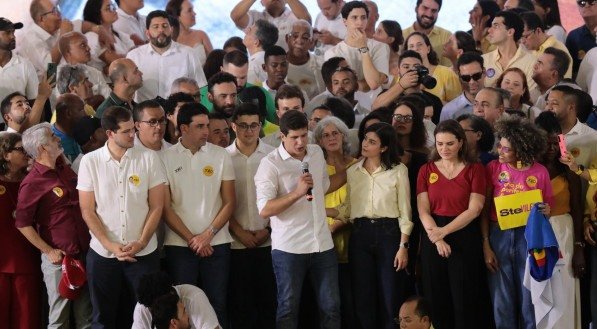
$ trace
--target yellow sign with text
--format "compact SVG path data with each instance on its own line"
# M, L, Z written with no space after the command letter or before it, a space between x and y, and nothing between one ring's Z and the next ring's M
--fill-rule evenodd
M543 202L541 190L537 189L503 196L494 197L494 201L499 225L501 230L509 229L524 226L526 225L531 209L534 204Z

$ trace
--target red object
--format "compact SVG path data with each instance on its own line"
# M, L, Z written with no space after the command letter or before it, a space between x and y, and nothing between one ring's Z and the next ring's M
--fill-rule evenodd
M82 287L85 285L86 279L86 272L82 262L67 255L63 257L62 268L62 277L59 283L58 288L59 293L62 297L70 300L74 300L78 298L81 292Z

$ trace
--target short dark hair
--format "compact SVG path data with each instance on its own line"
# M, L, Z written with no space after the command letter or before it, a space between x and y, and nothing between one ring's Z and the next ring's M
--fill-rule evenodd
M148 108L158 108L163 110L162 106L156 101L154 100L145 100L140 103L136 104L133 110L133 118L135 122L139 122L142 118L144 110Z
M260 119L263 124L268 114L267 108L266 92L261 87L257 86L244 87L237 96L237 100L242 104L246 103L250 103L256 105L260 113Z
M248 57L246 54L239 50L234 50L225 54L223 59L223 63L224 65L231 64L237 67L241 67L247 64L248 62Z
M148 31L150 26L153 18L160 17L167 19L170 25L170 18L167 12L163 10L154 10L147 15L146 20L146 28Z
M344 122L349 129L353 129L355 122L355 115L352 104L344 98L338 97L328 97L323 104L323 105L332 112L333 116L337 117Z
M173 287L173 283L169 276L164 272L156 272L143 275L140 279L137 287L138 302L146 307L150 307L158 297L162 296L169 293L176 293Z
M226 40L223 46L224 51L227 48L231 47L236 49L244 53L245 54L247 54L247 49L243 42L242 38L241 38L237 36L233 36Z
M471 156L472 154L468 149L466 134L464 130L458 122L458 121L452 119L448 119L440 122L436 127L434 131L434 136L440 133L447 133L451 134L456 137L459 142L462 142L462 146L458 152L458 159L466 163L471 163L476 162L476 159ZM436 161L441 159L441 157L437 150L437 147L433 147L432 152L430 156L430 161Z
M538 27L542 31L546 30L545 26L541 18L534 12L530 11L528 11L521 13L520 16L524 22L528 30L533 31L535 31Z
M305 99L303 94L300 88L296 86L288 84L283 84L285 85L280 86L276 94L275 99L275 106L277 110L278 104L278 100L283 99L299 98L301 101L302 106L304 107L305 103Z
M570 59L567 53L562 50L558 49L554 47L548 47L544 50L544 54L548 54L553 56L552 68L558 72L558 76L560 80L563 80L566 73L570 65Z
M203 65L203 70L207 81L216 74L221 71L221 69L225 55L225 51L221 49L213 49L207 56L204 64Z
M387 107L381 107L371 112L364 117L359 125L358 132L359 146L362 142L364 137L365 126L368 121L376 119L382 122L386 123L391 124L392 120L392 110ZM359 150L360 153L360 147Z
M288 54L287 53L282 47L275 45L274 45L265 50L264 57L264 62L267 63L270 56L285 56Z
M2 100L0 104L0 108L2 116L6 115L10 112L11 106L11 102L13 98L19 96L23 97L27 97L21 93L17 91L9 94Z
M394 52L398 52L404 40L402 29L400 25L397 21L393 20L384 20L380 22L380 23L388 36L394 38L394 40L389 46Z
M484 61L483 57L479 54L475 52L464 52L457 60L456 67L458 71L462 65L465 65L470 64L475 62L479 63L482 69L484 69Z
M177 294L173 293L168 293L157 298L151 306L150 309L152 320L152 328L161 329L168 329L170 325L170 321L173 319L178 319L178 303L180 298Z
M544 24L546 25L546 28L550 28L556 25L561 25L561 20L559 8L557 0L534 0L535 6L539 6L543 8L546 12L546 16L544 20Z
M466 32L462 31L456 31L454 34L455 40L456 38L457 48L462 50L464 52L462 53L469 52L474 52L479 53L477 49L476 48L476 42L472 36L472 35Z
M421 318L425 317L429 317L430 323L432 322L431 313L431 307L429 302L424 298L420 296L414 295L405 300L404 303L416 302L416 306L414 312L415 314Z
M479 0L478 3L481 9L482 15L483 16L489 16L489 19L487 20L486 27L490 27L494 18L496 13L500 11L500 7L499 6L496 2L495 0Z
M239 117L244 116L254 116L252 115L258 116L260 122L261 120L262 122L262 115L259 109L258 105L250 103L243 103L236 106L236 107L231 117L231 122L235 122Z
M534 121L537 126L542 129L549 134L561 134L562 132L561 127L556 116L554 112L548 111L544 111L537 116Z
M378 122L380 123L375 123L365 129L364 134L365 135L370 132L374 132L380 140L382 146L388 149L381 154L381 161L384 167L384 170L388 170L400 164L400 157L403 153L403 149L398 141L398 138L395 130L392 125L384 122Z
M337 69L342 61L346 61L346 59L342 57L334 57L330 58L322 64L321 70L323 82L327 86L331 85L331 79L333 74Z
M288 135L290 130L294 130L307 129L308 127L308 121L306 115L302 112L295 110L291 110L284 113L280 119L280 130L284 135Z
M410 38L414 36L418 36L422 38L423 39L425 44L430 48L430 52L427 56L428 60L431 65L437 65L439 64L439 60L437 54L433 48L429 38L426 34L420 32L416 32L416 31L411 33L411 34L407 36L404 42L404 49L408 49L408 48L407 44Z
M589 115L593 112L597 110L597 106L593 106L593 99L590 94L582 90L575 89L577 96L577 107L576 105L577 113L577 117L580 122L585 123L588 119Z
M106 109L102 115L101 120L101 125L103 129L107 131L109 130L115 132L119 129L119 124L122 122L126 122L132 119L132 115L129 109L119 106L111 106Z
M101 8L103 4L103 0L88 0L85 5L83 11L83 19L97 25L101 25L102 23L101 12Z
M455 119L459 122L466 120L470 122L470 128L476 132L481 132L481 138L477 142L477 148L482 152L488 152L492 150L495 143L495 138L494 134L493 129L487 120L481 117L471 114L463 114Z
M278 39L279 35L278 28L273 24L263 19L260 19L255 22L256 31L255 32L255 36L259 41L262 49L266 50L275 45Z
M441 9L442 5L442 0L433 0L439 5L439 9ZM416 8L418 8L418 7L422 2L422 0L417 0L416 4Z
M513 38L515 42L518 42L522 36L524 29L524 23L520 15L512 11L509 10L505 11L501 11L495 14L495 18L500 17L504 19L504 24L507 29L514 29L514 33Z
M534 11L534 5L532 1L530 0L519 0L518 4L517 9L521 9L525 11Z
M406 58L414 58L419 59L419 61L423 62L421 55L415 51L411 50L405 50L399 57L399 63L400 63Z
M167 100L166 105L164 108L166 114L173 114L178 103L191 103L195 102L195 99L190 95L186 93L182 92L178 92L168 96Z
M236 78L231 74L226 72L220 71L211 77L208 81L208 91L213 94L213 89L215 85L226 83L233 83L236 87L237 85Z
M579 94L576 89L570 86L566 85L557 85L551 89L553 90L551 91L559 91L563 93L564 94L564 98L567 103L574 103L575 105L575 110L577 114L579 111L578 107L579 99Z
M223 113L219 112L214 112L216 111L208 113L208 116L209 120L222 120L227 121L227 118Z
M347 19L350 14L351 11L358 8L361 8L365 10L367 18L369 18L369 9L364 1L349 1L351 2L346 2L341 10L341 14L343 19Z
M189 125L192 121L192 117L199 115L204 115L208 116L209 112L202 104L198 103L186 103L180 107L177 117L177 128L180 132L181 125Z

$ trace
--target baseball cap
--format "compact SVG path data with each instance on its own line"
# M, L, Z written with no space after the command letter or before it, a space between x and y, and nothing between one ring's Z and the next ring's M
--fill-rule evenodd
M62 276L58 286L59 293L62 297L70 300L74 300L78 298L81 292L82 288L86 282L86 272L81 261L73 258L67 255L63 257L62 268Z
M9 20L3 17L0 17L0 31L6 31L16 29L21 29L23 26L23 24L19 22L15 23L13 23Z

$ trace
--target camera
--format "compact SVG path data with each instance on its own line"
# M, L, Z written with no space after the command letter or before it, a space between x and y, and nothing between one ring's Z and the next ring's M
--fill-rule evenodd
M420 65L417 65L411 70L417 72L418 78L418 84L422 84L425 88L429 89L433 89L436 85L437 84L437 80L431 76L429 74L429 69L424 66Z

